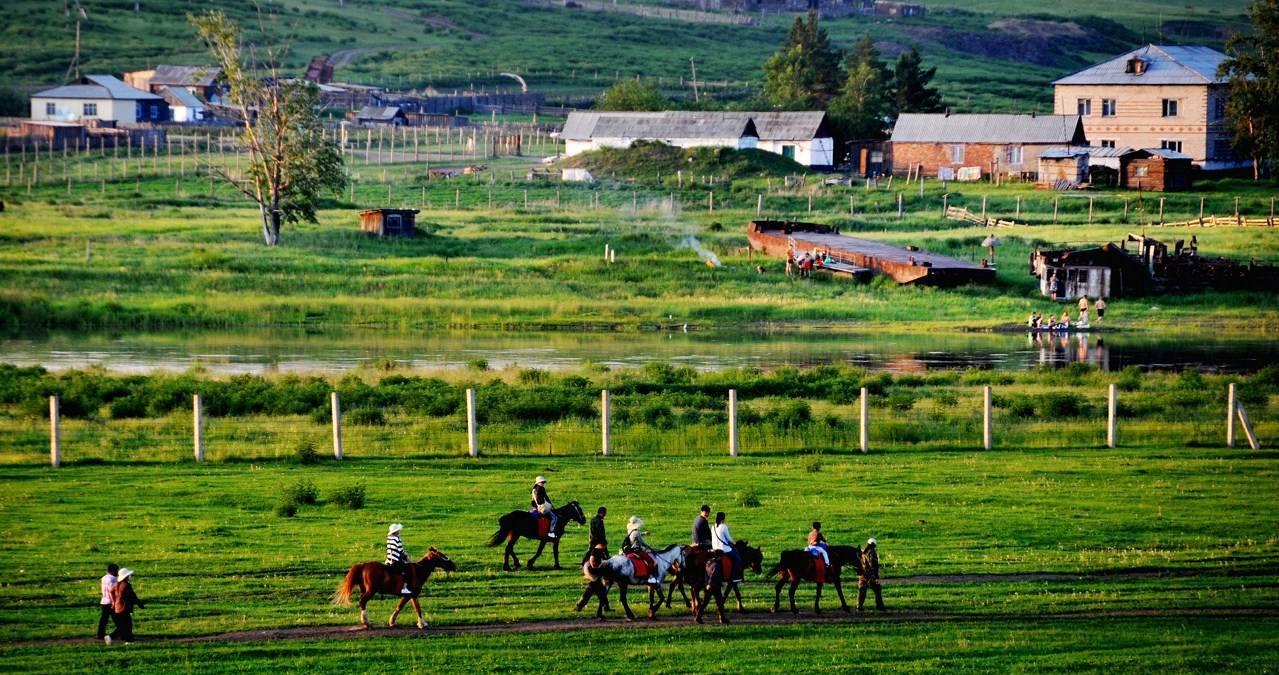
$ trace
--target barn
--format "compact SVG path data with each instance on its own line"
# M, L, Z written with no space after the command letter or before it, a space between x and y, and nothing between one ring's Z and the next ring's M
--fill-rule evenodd
M998 174L1036 178L1039 156L1050 147L1087 145L1082 123L1078 115L992 114L937 114L907 113L899 116L890 140L893 172L904 173L913 170L944 179L954 179L962 175L979 176Z
M1122 186L1133 190L1162 192L1188 190L1192 187L1194 167L1190 156L1170 150L1155 148L1148 148L1135 151L1124 157L1122 164Z
M390 236L411 237L416 234L415 218L419 210L415 209L378 208L360 211L360 230L382 237Z

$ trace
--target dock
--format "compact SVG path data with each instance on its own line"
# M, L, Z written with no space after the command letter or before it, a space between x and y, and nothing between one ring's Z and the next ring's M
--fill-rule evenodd
M748 228L748 238L752 248L770 255L781 257L815 251L830 258L841 265L869 269L872 273L887 275L900 284L911 284L941 287L951 287L971 283L989 283L995 281L996 271L992 268L910 247L900 247L876 241L843 235L831 226L804 222L759 220L751 222Z

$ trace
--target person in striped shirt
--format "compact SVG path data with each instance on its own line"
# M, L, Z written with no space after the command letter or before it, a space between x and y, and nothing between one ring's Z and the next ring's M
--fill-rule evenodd
M409 585L411 580L415 582L413 570L401 539L398 533L403 529L403 525L399 523L394 523L389 526L386 545L386 555L385 564L388 572L392 574L401 575L403 580L401 594L407 596L412 594Z

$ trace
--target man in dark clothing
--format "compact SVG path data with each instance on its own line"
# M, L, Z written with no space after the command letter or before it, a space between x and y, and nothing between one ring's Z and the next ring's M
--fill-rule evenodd
M724 611L724 601L722 586L724 582L723 563L725 556L721 551L713 551L707 559L704 570L706 579L705 591L702 601L698 603L695 614L695 621L700 624L706 608L714 599L720 623L727 623Z
M112 619L113 613L112 605L113 603L112 592L117 581L117 576L119 572L119 567L113 563L107 566L107 574L100 579L100 614L97 635L97 639L104 640L107 634L106 629L108 621Z
M710 506L703 504L698 515L693 522L691 537L691 545L705 549L711 548L712 537L711 530L708 520L710 513Z
M868 586L874 590L877 611L885 611L885 606L882 597L879 575L879 562L877 554L877 543L874 538L870 538L861 554L862 560L862 569L859 577L858 588L857 611L862 612Z
M547 537L554 540L557 536L556 529L558 517L554 510L554 506L549 497L545 487L547 480L544 476L537 476L531 491L531 505L533 510L549 520Z
M607 552L608 548L605 530L605 517L607 512L606 507L601 506L594 517L589 521L589 535L588 548L582 559L582 564L585 564L587 560L591 555L594 550L599 549Z

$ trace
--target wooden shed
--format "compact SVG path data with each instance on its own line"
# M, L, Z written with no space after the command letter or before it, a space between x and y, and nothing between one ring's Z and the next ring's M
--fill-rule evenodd
M1123 187L1134 190L1157 191L1161 192L1189 190L1193 181L1193 167L1191 157L1174 151L1155 148L1148 148L1135 151L1124 158L1121 176Z
M413 209L377 208L360 212L360 230L381 236L391 236L412 237L416 234L415 217L419 210Z
M1089 170L1089 152L1084 148L1049 148L1041 153L1039 159L1037 183L1055 188L1059 186L1074 187L1088 182Z

